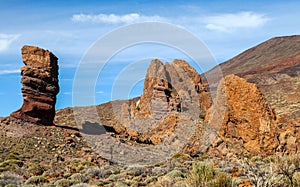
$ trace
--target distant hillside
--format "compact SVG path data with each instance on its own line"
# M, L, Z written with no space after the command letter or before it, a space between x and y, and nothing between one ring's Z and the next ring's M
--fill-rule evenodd
M275 37L247 50L233 58L219 65L223 72L223 76L230 74L235 74L246 79L250 82L254 83L259 86L259 87L266 97L271 106L275 108L277 113L279 116L286 115L293 118L300 118L300 38L299 34L294 36ZM204 74L206 77L210 77L213 82L218 82L214 79L216 72L216 67Z

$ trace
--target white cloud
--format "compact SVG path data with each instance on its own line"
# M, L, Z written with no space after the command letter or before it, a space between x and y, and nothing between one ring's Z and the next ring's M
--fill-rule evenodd
M165 19L161 17L156 15L152 16L146 16L135 13L131 13L129 14L122 15L110 14L99 14L95 15L91 14L76 14L72 16L71 20L74 22L82 22L99 23L116 24L123 23L127 24L139 22L148 21L161 21Z
M20 70L19 69L16 69L12 70L0 70L0 75L10 74L19 73L20 73Z
M224 32L232 32L238 29L250 29L257 28L264 25L266 22L270 20L270 19L263 14L260 14L252 12L238 12L240 13L232 14L221 14L214 16L204 17L204 21L206 24L206 28L210 30L214 30Z
M6 34L0 33L0 52L7 50L12 42L16 40L20 35L18 33L17 35L13 34Z

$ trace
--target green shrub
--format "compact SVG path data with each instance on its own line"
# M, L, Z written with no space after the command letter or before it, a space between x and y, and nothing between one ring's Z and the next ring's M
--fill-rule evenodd
M300 172L295 172L293 176L293 182L294 186L300 186Z
M275 162L276 157L272 155L270 156L269 156L263 159L263 161L267 163L271 163Z
M193 165L193 166L186 180L188 185L194 187L230 187L234 185L233 183L234 183L231 177L227 174L219 170L214 168L210 165L203 162L198 162Z
M263 159L259 156L255 156L251 158L250 161L253 162L263 161Z
M48 184L44 184L43 187L57 187L53 184L47 183Z
M184 178L184 174L180 171L176 170L173 170L171 171L166 175L173 178Z
M179 159L189 159L190 157L191 156L181 153L174 153L172 156L172 158Z
M20 160L19 155L14 153L12 153L8 155L5 157L5 160L13 160L11 159L16 160Z
M36 164L30 164L27 170L28 172L34 175L42 175L44 171L44 168L43 168Z
M33 184L38 185L40 185L44 183L48 183L49 182L48 179L47 179L43 176L33 176L29 178L25 183L27 185Z
M72 175L68 178L71 179L73 181L85 182L88 181L87 177L86 177L83 175L79 173L76 173Z
M5 160L5 161L0 163L0 172L8 170L14 168L18 167L22 167L23 166L23 162L19 160L13 159L8 159L10 160Z
M76 184L71 187L88 187L90 185L83 183L78 183L80 184Z
M70 181L66 179L61 179L59 180L54 183L56 185L54 186L61 187L68 187L72 185L71 181Z

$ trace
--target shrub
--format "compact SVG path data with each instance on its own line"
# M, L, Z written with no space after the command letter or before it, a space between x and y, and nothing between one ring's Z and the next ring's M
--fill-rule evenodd
M71 181L70 181L66 179L61 179L59 180L54 183L56 185L54 186L61 187L68 187L72 185Z
M244 159L244 160L242 163L243 170L245 171L245 174L249 180L252 185L259 187L263 186L266 187L270 186L274 186L276 185L278 176L276 174L271 164L260 165L252 162L249 162L248 159Z
M3 171L4 171L14 168L18 167L22 167L23 166L23 162L19 160L13 159L8 159L10 160L5 160L5 161L0 163L0 172Z
M251 163L246 158L242 164L244 170L247 177L250 181L252 185L260 187L260 186L267 187L293 187L300 186L300 177L298 172L300 171L300 153L295 155L275 156L271 156L267 158L267 163L263 164Z
M175 178L183 178L184 177L184 173L180 172L182 171L175 170L170 171L167 175L167 176Z
M47 179L43 176L33 176L29 178L25 183L27 185L33 184L37 185L41 185L41 184L49 182L48 179Z
M30 164L27 170L28 172L34 175L42 175L44 171L44 170L45 169L40 166L36 164Z
M12 153L8 155L5 157L5 160L12 160L12 159L16 160L20 160L18 154L14 153Z
M85 171L86 175L90 177L91 178L98 177L102 178L106 177L104 170L97 167L88 167Z
M295 174L294 172L293 179L293 184L296 186L300 186L300 172L296 172Z
M23 181L21 177L21 176L15 174L10 172L3 172L2 174L1 172L0 179L0 186L13 185L19 186L21 185Z
M282 178L286 180L287 181L289 185L293 187L298 186L297 184L299 184L299 175L296 173L300 171L300 154L296 154L294 155L287 155L282 157L278 156L276 157L275 162L275 170L278 174L282 176Z
M78 183L80 184L76 184L71 187L88 187L90 185L83 183Z
M71 181L72 179L72 181L87 182L88 181L87 177L86 177L83 175L79 173L76 173L74 174L69 177Z
M234 183L231 177L227 174L226 173L214 168L210 165L203 162L198 162L193 165L193 166L186 180L187 180L188 185L194 187L230 187L234 185Z

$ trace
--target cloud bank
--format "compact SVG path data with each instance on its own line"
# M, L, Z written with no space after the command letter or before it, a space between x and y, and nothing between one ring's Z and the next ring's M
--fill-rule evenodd
M160 21L165 20L161 17L156 15L152 16L146 16L135 13L132 13L128 14L121 15L111 14L99 14L95 15L91 14L74 14L71 19L73 22L90 23L97 23L116 24L127 24L140 22L149 21Z
M19 73L20 73L20 70L18 69L14 69L16 70L0 70L0 75L10 74Z
M18 33L17 35L11 34L6 34L0 33L0 52L2 52L8 49L11 43L17 39L20 35Z
M212 30L224 32L232 32L238 29L252 29L260 27L270 20L270 19L263 14L260 14L252 12L238 12L240 13L230 14L221 14L214 16L210 16L205 18L204 21L206 23L205 27L210 30Z

